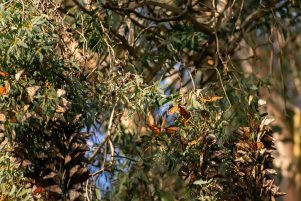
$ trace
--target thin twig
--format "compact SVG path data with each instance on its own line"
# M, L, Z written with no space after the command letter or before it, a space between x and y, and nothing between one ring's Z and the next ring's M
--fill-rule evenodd
M113 120L115 112L116 107L119 99L117 99L113 108L111 114L109 121L107 134L104 140L93 153L89 159L88 159L90 163L93 160L100 151L103 146L107 141L110 138L111 134L112 127L113 123Z
M89 178L86 182L86 188L85 189L86 193L86 197L88 201L91 201L89 197L88 188L89 182Z
M188 72L191 79L191 80L193 86L195 92L196 90L196 88L194 80L192 75L189 69L188 68Z
M105 170L105 168L101 168L101 169L95 172L90 174L91 178L92 177L101 173Z
M215 31L216 43L216 52L214 64L214 67L217 72L218 77L220 81L222 88L227 99L230 105L229 109L230 107L231 109L232 105L231 102L228 96L224 86L223 83L220 72L219 71L217 67L218 65L218 58L222 61L224 68L228 68L223 60L223 59L220 53L219 42L218 37Z
M107 152L107 144L108 144L106 140L105 143L103 154L103 157L104 155L103 160L101 165L101 169L105 167Z
M109 137L108 141L110 148L111 152L110 163L109 161L109 166L113 165L114 159L114 146L110 137Z

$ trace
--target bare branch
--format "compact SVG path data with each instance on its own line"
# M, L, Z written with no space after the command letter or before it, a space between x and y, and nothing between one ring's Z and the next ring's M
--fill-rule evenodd
M92 154L88 160L90 163L93 160L100 151L104 144L109 140L112 133L110 132L112 131L113 119L115 114L115 110L118 103L118 99L115 103L114 107L113 107L109 121L107 134L104 140Z

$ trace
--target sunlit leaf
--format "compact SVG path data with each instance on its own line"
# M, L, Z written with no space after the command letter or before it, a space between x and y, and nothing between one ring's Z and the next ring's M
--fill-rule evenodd
M201 180L194 181L193 184L196 185L204 185L209 184L212 180L213 179L207 180L209 181L205 180L199 179Z
M62 89L58 89L57 92L57 97L60 97L66 94L66 91Z
M32 101L34 96L35 96L36 92L40 89L40 86L30 86L32 87L27 87L26 90L30 101Z
M22 70L18 71L15 75L15 79L18 81L19 80L21 76L24 71L25 70Z

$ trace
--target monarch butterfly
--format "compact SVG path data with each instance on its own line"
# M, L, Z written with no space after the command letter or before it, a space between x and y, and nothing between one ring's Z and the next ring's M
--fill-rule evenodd
M152 133L159 134L160 134L161 130L160 128L159 128L155 125L148 125L148 127L154 132Z
M40 194L44 192L45 190L45 188L44 188L40 186L36 188L33 192L35 194Z
M174 126L170 126L165 128L164 127L160 127L160 128L155 125L148 125L148 127L152 130L154 134L159 134L165 130L165 133L168 134L173 134L179 130L179 128Z
M7 94L7 90L5 86L1 86L0 89L0 94L3 95Z
M170 126L170 127L165 128L165 132L168 134L173 134L179 130L179 128L174 126Z
M170 110L168 110L167 114L170 115L175 114L173 113L179 112L181 116L185 118L185 119L189 119L191 115L190 114L187 110L182 107L182 106L179 105L177 106L172 107Z
M214 60L213 59L209 59L208 61L207 59L207 64L211 66L214 65Z
M255 142L254 144L253 142L252 148L255 150L261 150L264 146L262 142Z
M0 76L6 77L7 75L8 77L8 73L0 71Z
M13 123L17 123L18 121L16 117L17 116L14 116L10 118L10 122Z
M168 110L167 114L170 115L174 114L175 113L180 111L178 110L180 110L178 106L175 106L173 107L169 110Z
M5 114L0 113L0 122L5 122L6 121L6 117Z
M173 134L179 130L179 128L175 126L171 126L167 127L166 128L162 127L159 128L158 126L154 125L148 125L148 127L152 130L154 134L158 134L157 135L161 133L165 130L165 133L168 134Z
M206 102L214 102L223 98L223 97L218 96L214 96L210 98L201 98L201 101Z
M0 95L4 95L8 94L10 87L8 82L6 80L4 84L6 84L4 86L0 86Z
M191 116L191 115L187 110L182 107L183 106L178 105L180 114L183 118L184 116L184 120L185 118L186 120L190 118Z

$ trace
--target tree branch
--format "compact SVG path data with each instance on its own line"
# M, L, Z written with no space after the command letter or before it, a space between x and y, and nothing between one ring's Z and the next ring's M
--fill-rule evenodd
M171 6L167 4L153 1L144 1L143 3L139 3L135 4L128 8L125 8L114 6L108 3L103 5L103 8L111 10L120 11L124 13L122 14L128 15L131 13L135 14L137 17L159 23L164 22L176 21L185 19L189 21L200 31L208 35L212 35L213 34L213 30L209 27L205 25L198 22L193 16L189 14L189 7L190 1L188 1L184 10ZM140 13L136 11L136 9L147 5L150 5L160 7L168 11L170 11L176 14L176 16L169 17L163 18L157 18L143 15Z
M88 160L90 163L93 160L100 151L103 146L110 138L112 129L113 121L114 116L116 107L118 102L118 98L112 110L111 115L109 121L107 134L104 140L101 144L99 144L98 148L93 152L91 156Z

